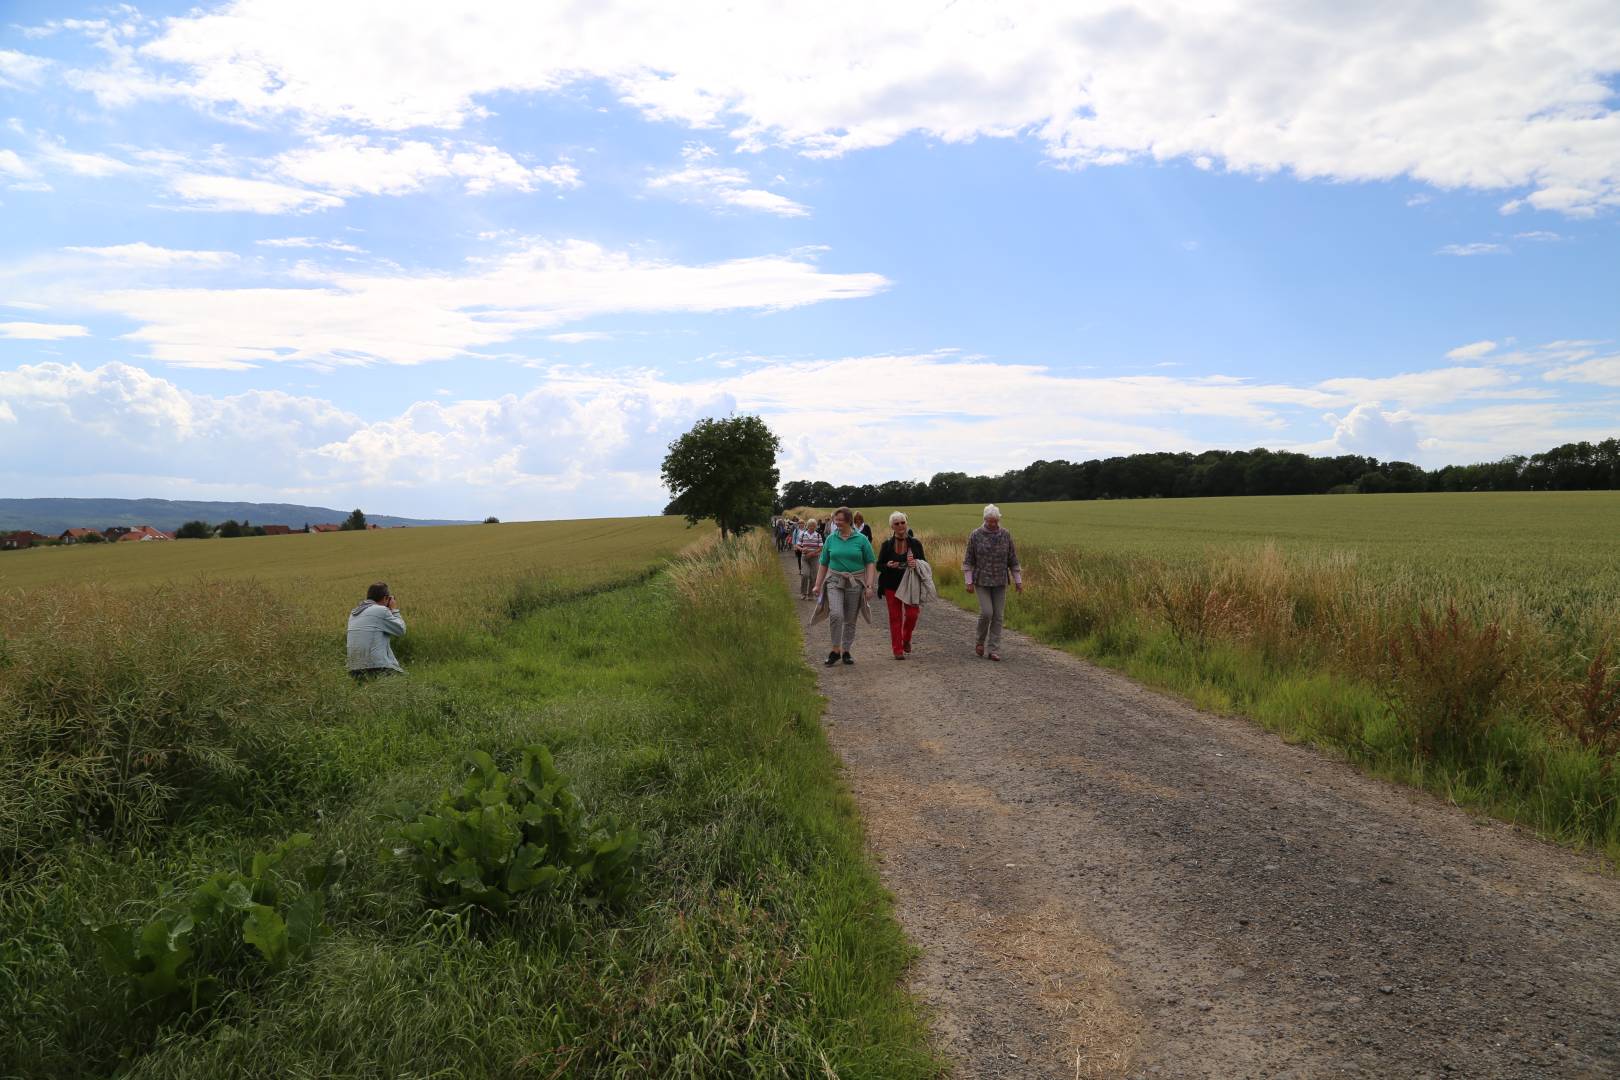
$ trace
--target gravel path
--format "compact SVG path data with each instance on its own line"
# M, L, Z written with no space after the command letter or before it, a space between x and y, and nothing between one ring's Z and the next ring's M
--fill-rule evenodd
M806 652L829 702L825 723L862 809L870 843L907 932L922 951L912 986L935 1010L939 1043L964 1077L1620 1077L1620 883L1581 857L1283 742L1242 720L1208 714L1013 633L999 665L972 656L972 616L943 601L925 608L911 660L892 661L881 604L855 640L856 666L825 668L826 626L807 627Z

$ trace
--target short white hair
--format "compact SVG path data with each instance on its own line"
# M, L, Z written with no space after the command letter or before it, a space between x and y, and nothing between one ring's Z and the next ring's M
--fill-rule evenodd
M891 527L897 523L907 521L907 517L903 512L895 511L889 517L889 523Z
M994 518L998 520L1002 519L1002 514L998 506L994 504L989 504L984 507L982 514L982 519L986 519Z
M820 525L819 524L818 518L812 517L807 520L806 525L813 527Z

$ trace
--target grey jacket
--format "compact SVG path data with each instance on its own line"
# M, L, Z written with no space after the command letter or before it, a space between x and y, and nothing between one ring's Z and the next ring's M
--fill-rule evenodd
M913 565L908 566L899 584L894 591L896 596L903 605L918 606L938 597L930 564L918 558Z
M354 609L349 616L347 630L347 664L350 671L385 669L403 671L391 648L391 638L405 634L406 624L401 614L367 599Z

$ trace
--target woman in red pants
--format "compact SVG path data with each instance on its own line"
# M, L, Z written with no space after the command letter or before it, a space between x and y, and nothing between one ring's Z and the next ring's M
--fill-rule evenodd
M884 540L877 556L878 578L877 591L886 601L893 656L898 660L905 659L912 649L912 637L920 612L920 606L902 604L895 592L909 564L925 558L921 542L909 533L908 521L904 513L898 511L890 515L891 537Z

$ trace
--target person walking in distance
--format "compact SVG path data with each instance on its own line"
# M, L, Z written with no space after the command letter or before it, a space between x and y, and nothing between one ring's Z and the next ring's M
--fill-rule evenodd
M865 536L869 543L874 543L874 536L871 526L865 522L862 512L856 512L853 517L853 527L855 531L860 533Z
M926 558L921 541L910 534L908 520L904 513L896 511L890 515L891 537L885 539L877 555L878 577L877 592L886 602L892 650L895 659L903 661L912 650L912 638L921 610L920 605L904 604L896 592L908 567Z
M876 556L869 540L853 529L852 513L848 507L840 507L833 514L834 530L827 537L821 550L815 588L818 601L825 587L828 608L832 648L825 663L828 667L840 662L849 665L855 663L850 651L856 631L856 620L874 593Z
M795 551L799 559L800 589L801 600L813 600L814 584L818 571L819 557L823 541L818 521L812 516L798 532L795 538Z
M347 626L347 653L349 674L359 683L381 675L403 674L403 669L392 651L391 639L406 634L406 625L395 598L385 582L376 582L368 588L365 599L351 611Z
M966 590L976 595L980 613L977 623L975 649L976 655L999 661L1008 580L1019 593L1023 588L1021 570L1012 535L1002 528L1000 508L991 503L983 509L982 525L971 533L967 541L962 568Z

